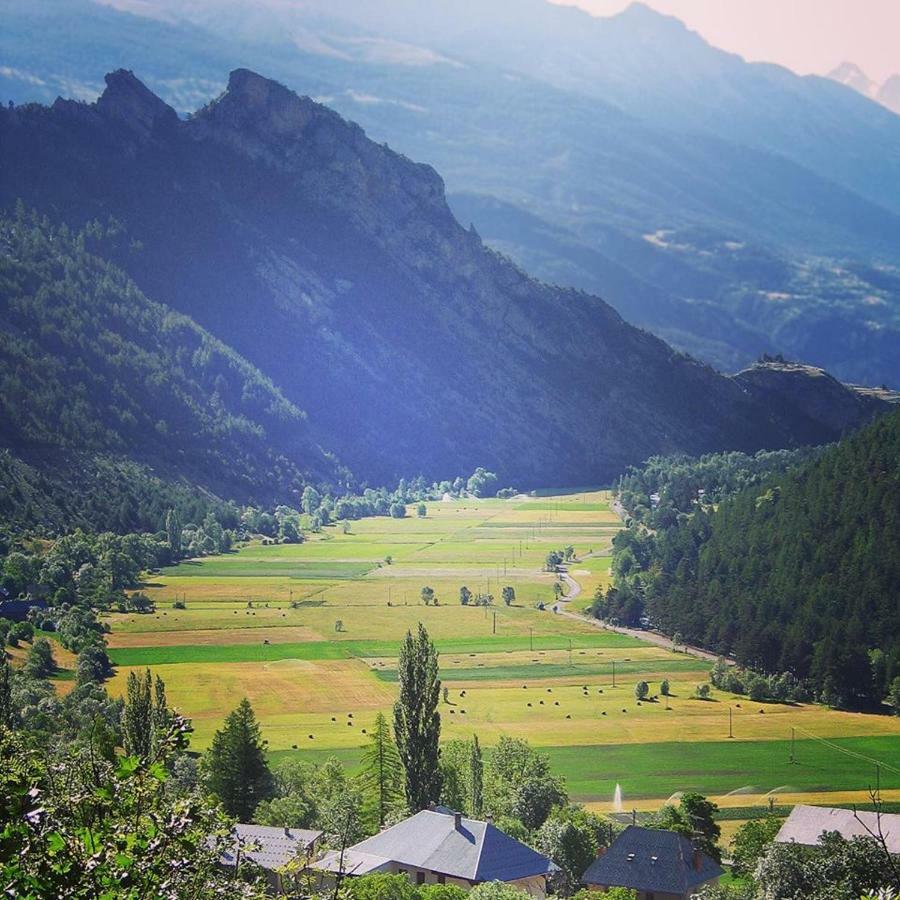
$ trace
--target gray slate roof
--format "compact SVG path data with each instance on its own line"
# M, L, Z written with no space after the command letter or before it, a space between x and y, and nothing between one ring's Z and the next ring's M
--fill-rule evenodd
M388 829L355 845L345 854L344 871L353 875L373 871L391 861L413 868L423 869L475 882L498 880L507 881L550 873L558 869L551 860L502 832L490 823L461 817L458 829L452 811L424 810ZM339 865L337 854L331 853L317 863L315 867L336 871Z
M777 834L775 840L781 843L793 842L808 846L817 845L823 831L838 831L846 840L858 836L871 836L866 826L876 833L878 829L876 812L860 811L855 814L852 810L804 805L800 804L795 806ZM883 813L881 817L881 828L890 852L900 855L900 814L891 814Z
M239 823L235 825L233 832L235 839L234 848L222 855L220 862L224 865L232 866L236 864L238 852L251 859L263 868L269 870L275 870L283 867L300 853L304 853L308 848L322 836L322 832L302 829L284 828ZM250 849L254 844L259 849Z
M693 868L694 850L689 838L674 832L629 825L616 839L603 856L598 857L584 873L582 880L589 885L620 886L641 891L682 895L703 884L722 875L724 871L715 861L705 854L701 854L700 871Z

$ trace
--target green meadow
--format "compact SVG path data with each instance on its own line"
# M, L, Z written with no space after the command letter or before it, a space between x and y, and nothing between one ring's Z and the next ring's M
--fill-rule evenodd
M426 517L374 518L352 522L349 535L333 526L295 546L251 544L227 555L186 562L148 577L145 589L157 605L154 614L110 614L110 655L118 668L110 689L121 694L130 670L151 666L165 680L170 701L194 721L193 745L203 751L226 715L246 695L253 703L273 760L339 758L355 766L377 713L389 714L396 694L396 656L404 633L422 621L437 644L447 696L441 706L444 739L465 738L476 732L488 748L503 735L522 737L549 754L555 770L565 776L573 796L602 810L610 807L615 784L640 808L657 805L678 791L699 790L728 804L757 809L771 791L794 798L863 800L878 761L885 791L900 791L900 780L890 761L900 758L900 721L888 717L838 712L814 705L758 704L713 690L710 701L694 700L694 687L707 680L708 662L599 627L584 614L596 590L609 584L610 546L619 525L604 491L573 492L543 492L539 498L428 503ZM555 576L542 571L547 552L569 545L576 551L568 570L582 592L553 613ZM494 597L490 607L462 606L458 600L461 586ZM633 688L638 679L650 681L652 702L637 703ZM420 591L426 585L434 589L438 605L424 605ZM515 601L508 607L499 597L506 585L515 588ZM795 763L788 761L792 729L796 730ZM664 677L673 694L665 701L658 688Z

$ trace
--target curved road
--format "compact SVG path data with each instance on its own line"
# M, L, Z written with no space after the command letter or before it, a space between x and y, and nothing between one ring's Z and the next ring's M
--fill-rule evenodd
M627 635L669 650L673 650L673 642L668 636L656 632L610 625L599 620L565 609L565 605L569 603L582 593L582 587L569 573L565 567L559 567L559 573L568 588L568 593L555 604L557 613L583 622L587 621L595 627ZM713 662L717 661L717 655L696 647L682 644L680 648L680 652Z

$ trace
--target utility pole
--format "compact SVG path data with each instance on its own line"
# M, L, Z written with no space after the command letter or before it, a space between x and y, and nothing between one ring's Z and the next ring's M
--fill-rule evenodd
M793 726L791 729L791 739L790 762L793 765L795 761L795 730Z
M729 732L728 737L733 739L733 730L732 715L733 711L731 706L729 706Z
M497 615L496 612L493 612L493 629L491 633L496 634Z
M616 685L616 663L614 659L612 662L612 671L613 687L617 686Z

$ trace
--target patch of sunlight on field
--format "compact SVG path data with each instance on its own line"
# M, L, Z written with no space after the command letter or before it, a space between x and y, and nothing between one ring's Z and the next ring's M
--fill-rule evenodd
M769 797L776 805L789 806L800 804L819 806L843 806L856 803L861 809L871 808L871 798L868 790L814 791L780 791L776 789L761 793L757 791L708 795L723 811L731 808L752 809L754 815L766 815L769 808ZM642 797L626 800L627 810L655 811L669 799L678 800L669 795L664 797ZM722 833L721 845L726 846L746 818L719 820ZM614 812L612 798L599 800L592 800L585 803L586 808L599 813ZM885 789L880 792L881 799L886 802L900 802L900 789Z
M265 663L185 664L155 666L153 672L164 680L170 705L192 720L195 730L192 746L203 750L226 715L246 696L250 701L262 726L263 735L274 749L280 746L269 733L270 724L276 734L283 730L287 722L304 723L313 718L323 721L333 715L351 713L371 723L376 710L388 711L393 703L393 690L376 680L363 662L355 660L280 660ZM107 686L112 696L124 695L130 668L121 666ZM354 742L362 743L358 730Z
M494 634L494 613L496 613L496 635L558 634L567 635L591 634L597 631L587 622L582 622L527 608L502 606L494 609L463 607L457 602L453 605L427 606L422 605L392 606L333 604L301 610L302 622L318 633L335 640L372 640L393 639L400 643L407 630L416 628L419 622L423 623L434 640L461 637L488 637ZM342 621L343 631L335 633L335 622L338 618Z
M235 645L265 642L276 644L304 642L318 640L320 637L304 626L264 626L253 628L248 627L196 630L128 632L116 631L109 635L107 643L110 649L140 647L199 646L216 645Z
M142 615L113 613L102 616L102 621L111 627L110 644L119 635L127 633L141 633L162 634L173 631L218 630L228 631L237 628L251 629L287 626L309 626L302 619L304 609L254 607L248 610L245 604L219 604L209 607L192 607L189 602L187 610L178 610L159 606L156 613ZM165 645L162 638L156 645Z

